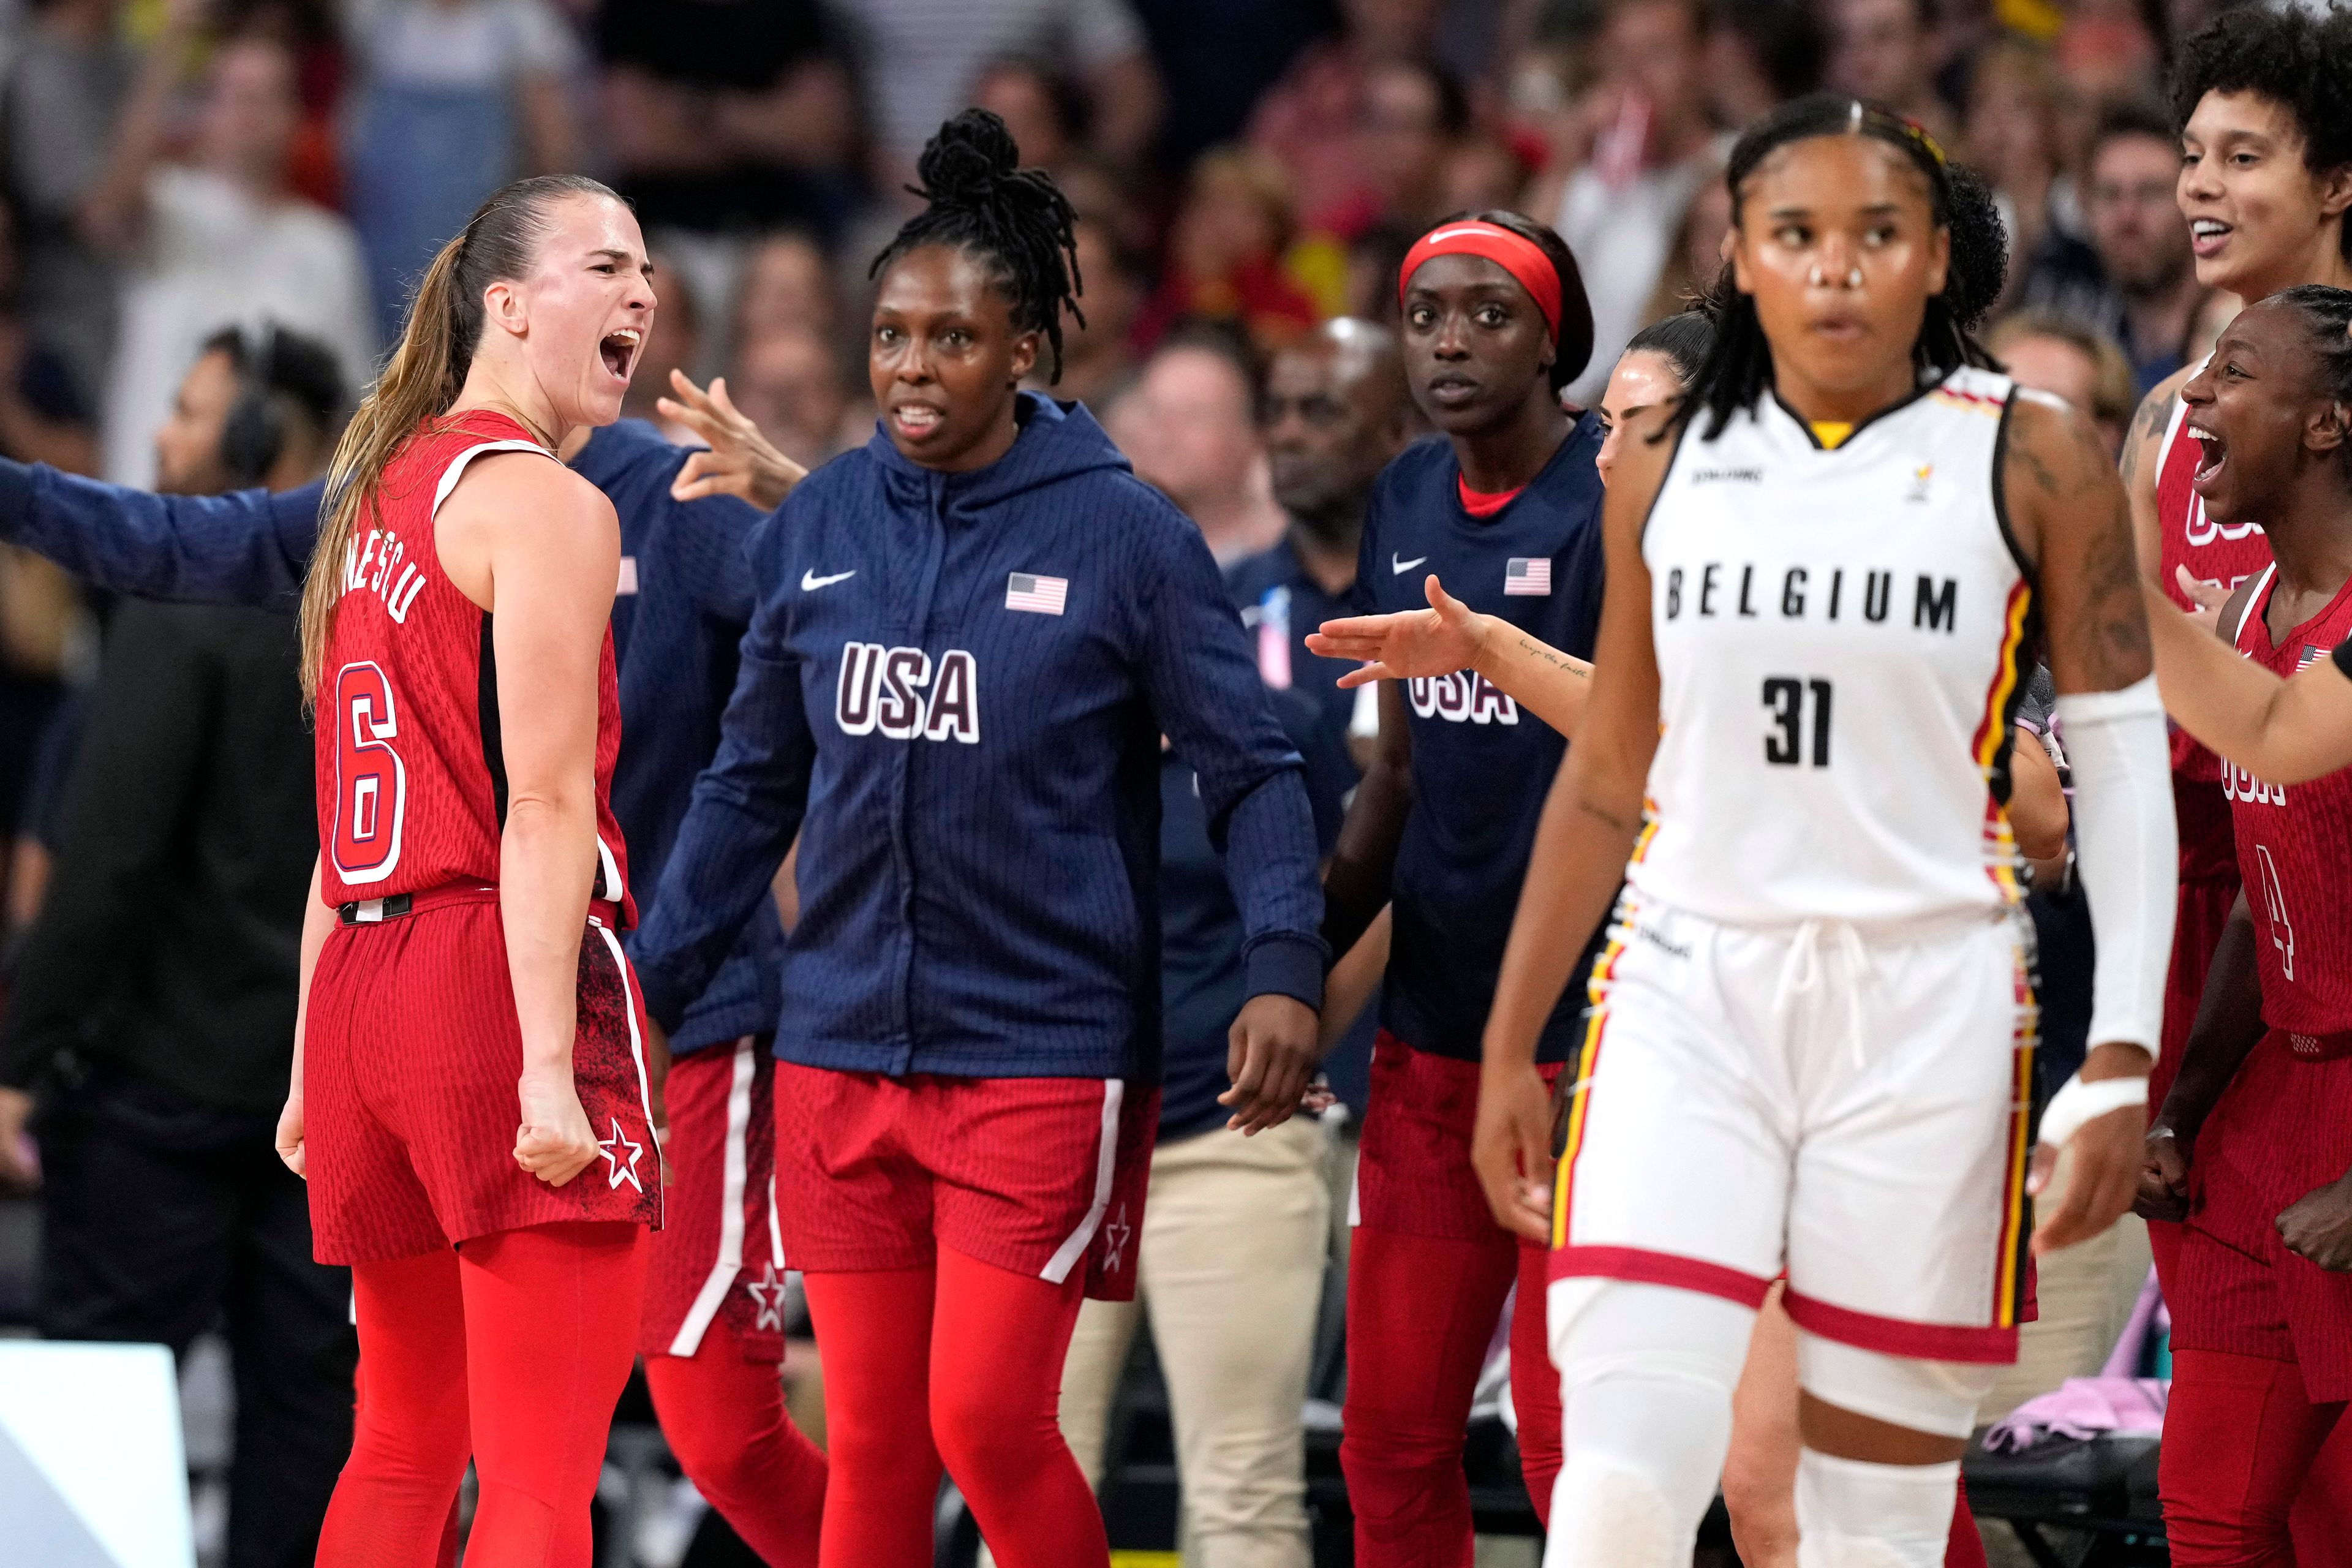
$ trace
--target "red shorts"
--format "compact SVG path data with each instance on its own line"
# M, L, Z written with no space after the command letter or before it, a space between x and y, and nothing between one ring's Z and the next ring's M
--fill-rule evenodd
M1350 1205L1350 1223L1369 1228L1452 1240L1485 1240L1502 1235L1469 1156L1475 1122L1480 1071L1479 1063L1419 1050L1382 1028L1376 1036L1369 1095ZM1549 1087L1564 1064L1543 1064L1538 1068Z
M571 1221L662 1222L660 1160L650 1130L635 987L615 936L593 916L580 950L574 1083L603 1156L561 1189L548 1185L515 1163L521 1045L496 890L469 889L458 895L419 895L417 911L373 924L340 926L328 935L309 995L303 1062L309 1196L317 1260L345 1265L415 1256L507 1229Z
M667 1164L667 1224L654 1240L646 1277L640 1351L648 1355L694 1356L714 1321L723 1325L748 1361L780 1363L785 1353L783 1328L785 1257L774 1209L773 1061L766 1035L706 1047L675 1060L665 1084L669 1123L664 1150Z
M1119 1079L1061 1078L979 1079L919 1074L901 1078L778 1063L775 1081L777 1202L783 1239L793 1267L810 1272L846 1272L929 1267L940 1244L991 1265L1062 1283L1083 1260L1087 1295L1104 1300L1131 1300L1150 1157L1159 1120L1159 1089L1140 1093Z
M2295 1057L2274 1030L2250 1055L2213 1114L2212 1122L2227 1124L2228 1137L2213 1142L2211 1124L2194 1150L2190 1216L2184 1225L2168 1300L2173 1312L2172 1341L2177 1349L2216 1352L2296 1363L2313 1403L2352 1399L2352 1274L2326 1271L2288 1250L2276 1229L2277 1215L2302 1197L2352 1168L2352 1057L2311 1062Z

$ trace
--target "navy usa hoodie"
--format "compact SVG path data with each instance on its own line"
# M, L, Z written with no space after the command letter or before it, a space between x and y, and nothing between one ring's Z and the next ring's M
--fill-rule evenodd
M1244 922L1245 990L1320 1004L1323 968L1317 840L1298 757L1272 711L1240 623L1197 527L1144 484L1086 410L1022 394L1014 446L987 468L951 476L909 464L882 434L810 475L751 544L755 610L716 758L702 775L633 952L649 1013L675 1025L734 942L798 831L801 920L786 942L776 1054L806 1066L898 1074L1158 1078L1160 1022L1157 876L1161 736L1190 763Z

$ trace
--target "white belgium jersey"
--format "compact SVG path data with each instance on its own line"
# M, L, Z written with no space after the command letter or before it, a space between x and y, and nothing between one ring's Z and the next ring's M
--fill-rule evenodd
M1832 447L1769 393L1706 441L1697 420L1683 434L1643 534L1661 684L1662 734L1648 781L1650 823L1627 875L1633 895L1730 924L1768 925L1831 919L1864 926L1996 913L2018 900L2014 845L1994 790L2020 689L2032 595L2001 510L1999 468L2013 385L2007 376L1964 368L1853 428Z

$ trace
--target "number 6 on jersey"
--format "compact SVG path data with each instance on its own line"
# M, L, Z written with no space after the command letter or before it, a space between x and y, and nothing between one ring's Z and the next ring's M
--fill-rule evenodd
M372 660L345 665L336 675L329 720L335 725L336 813L331 852L341 879L353 884L377 883L390 877L399 862L406 788L405 767L391 742L398 736L394 699L384 671Z

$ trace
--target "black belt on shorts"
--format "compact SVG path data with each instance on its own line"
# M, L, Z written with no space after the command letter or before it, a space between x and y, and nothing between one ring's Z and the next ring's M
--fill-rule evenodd
M373 923L407 915L413 907L413 895L402 894L383 899L347 902L340 906L337 912L340 923L347 926L363 923Z
M337 907L337 919L342 926L379 923L453 903L496 902L499 891L495 886L474 883L457 883L409 894L398 894L381 899L346 902ZM610 901L592 899L588 907L589 921L616 931L626 929L621 906Z

